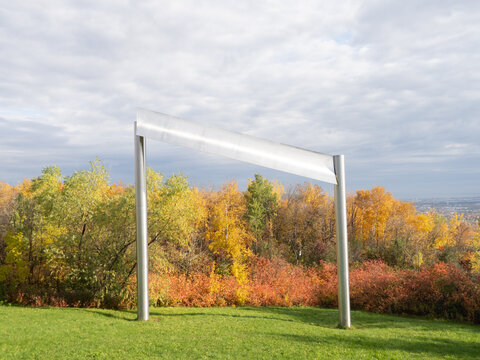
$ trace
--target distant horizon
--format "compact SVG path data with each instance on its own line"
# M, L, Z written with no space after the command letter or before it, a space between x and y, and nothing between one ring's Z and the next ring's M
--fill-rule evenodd
M206 190L217 190L223 185L231 181L236 181L240 190L244 191L247 189L248 179L253 178L255 174L259 174L270 181L277 181L288 191L289 187L293 188L304 183L310 183L319 185L326 192L333 197L333 185L307 178L247 164L239 163L237 167L242 168L239 176L224 177L223 174L214 174L211 180L207 180L207 176L200 174L196 174L188 169L186 172L181 170L168 172L162 171L157 168L146 165L161 173L167 178L176 174L181 174L187 177L190 186ZM347 174L347 193L353 193L359 190L366 190L371 189L376 186L380 186L393 195L395 199L403 201L412 202L420 200L437 200L460 199L464 198L471 199L480 198L480 192L469 194L463 194L419 196L398 196L390 189L386 186L379 183L368 187L364 187L352 188L349 184L348 171ZM7 183L13 187L22 183L24 179L32 179L40 176L43 169L49 166L58 166L64 178L70 176L76 171L85 170L89 169L88 161L85 166L81 166L76 169L69 169L67 171L62 167L54 164L45 166L35 175L31 176L26 176L15 181L6 181L0 177L1 182ZM132 173L127 175L132 179L128 182L118 176L113 176L111 172L112 166L110 166L100 159L109 173L110 177L110 183L122 183L128 186L134 186L133 163L132 166ZM250 167L253 171L247 174ZM226 161L220 158L219 161Z

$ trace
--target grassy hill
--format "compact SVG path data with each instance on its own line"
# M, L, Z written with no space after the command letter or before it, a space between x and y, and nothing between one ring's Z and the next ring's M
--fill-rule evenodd
M92 309L60 308L26 308L10 306L0 306L0 359L178 359L384 359L480 359L480 327L446 321L408 318L352 311L352 323L354 327L350 330L337 329L337 311L332 309L267 307L263 308L156 308L151 310L151 320L147 322L137 322L135 312Z

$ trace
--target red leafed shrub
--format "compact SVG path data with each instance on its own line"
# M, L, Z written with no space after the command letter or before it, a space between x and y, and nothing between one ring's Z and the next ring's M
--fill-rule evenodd
M269 260L262 258L254 258L250 265L250 276L246 287L248 296L240 302L237 297L240 286L233 276L222 276L212 273L208 274L196 273L188 275L182 274L150 275L150 293L154 304L158 306L227 306L243 304L253 306L312 306L337 307L337 274L335 265L322 262L319 267L307 268L293 265L279 259ZM350 270L350 296L352 308L375 312L420 315L463 320L480 324L480 286L478 280L473 278L463 270L447 264L442 263L416 270L396 270L380 261L370 261Z
M207 274L197 273L188 277L182 274L169 277L169 294L172 301L172 305L197 306L213 306L213 297L210 291L210 280Z
M480 323L480 288L479 283L475 281L462 270L452 265L441 263L418 270L393 270L379 260L365 263L352 271L350 276L351 304L353 308L376 312L421 315L453 319L466 320L476 323Z
M149 276L150 288L150 296L155 306L183 306L204 307L234 305L237 303L236 295L239 284L233 276L229 276L221 277L215 274L194 273L189 275L175 274L162 275L154 274Z
M253 263L251 267L251 273L249 285L249 296L247 302L249 305L260 306L281 306L304 305L313 306L319 304L318 290L324 282L319 275L319 271L314 269L304 269L298 266L292 265L282 260L269 260L262 258L258 258Z
M268 260L264 258L255 258L250 265L250 276L246 286L248 296L241 303L245 305L258 306L292 306L296 305L311 306L336 306L337 302L336 288L337 284L335 265L324 263L319 268L305 268L293 265L281 260ZM154 305L159 306L227 306L239 304L238 291L240 285L233 276L220 276L216 274L193 273L189 275L172 273L166 275L154 274L150 275L150 295ZM132 288L131 292L136 289Z
M404 273L404 279L403 290L406 295L402 302L398 303L398 312L402 312L420 315L428 315L445 318L467 320L476 323L480 323L480 286L479 282L468 276L466 272L452 265L444 263L440 263L429 267L425 267L418 271L409 271Z
M327 263L322 261L321 266L319 270L319 275L321 282L319 287L316 292L316 296L318 296L318 305L325 307L338 307L338 284L337 269L335 264Z
M352 270L350 274L350 287L351 305L353 308L376 312L391 313L396 312L396 305L403 300L406 294L402 290L402 272L393 270L384 263L380 261L370 261L363 264L357 268Z

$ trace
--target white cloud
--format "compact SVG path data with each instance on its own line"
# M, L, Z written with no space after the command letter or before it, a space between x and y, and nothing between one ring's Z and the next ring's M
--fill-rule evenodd
M137 105L205 123L331 153L345 153L350 162L351 188L379 183L399 194L421 195L416 189L429 189L422 184L396 180L394 174L411 173L419 182L432 169L449 173L452 159L461 163L468 153L468 162L480 163L477 143L480 133L479 71L480 9L479 1L287 1L247 2L229 1L207 2L191 0L170 2L72 1L4 2L0 11L0 94L0 115L8 124L15 141L2 142L0 162L0 180L15 182L26 176L36 176L43 166L57 162L69 172L99 155L110 166L115 180L131 181L132 123ZM193 159L207 166L210 157L185 158L178 150L160 146L162 152L149 154L153 166L169 158L168 165L197 168ZM192 180L219 183L239 165L226 162L208 166L208 174L199 170ZM37 141L24 142L26 125L36 129L54 129L54 134L38 131ZM462 186L465 191L478 193L478 177ZM446 176L445 182L435 183L435 192L452 189ZM388 167L391 177L382 177L380 170ZM423 166L402 166L411 160Z

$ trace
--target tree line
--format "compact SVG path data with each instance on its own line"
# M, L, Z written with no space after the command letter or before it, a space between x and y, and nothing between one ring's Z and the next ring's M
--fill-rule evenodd
M110 183L108 172L99 160L91 162L90 169L79 171L64 177L58 167L46 167L38 178L28 179L16 186L0 182L0 300L27 302L29 298L41 298L45 304L51 299L61 299L68 305L119 307L128 298L135 272L135 189L131 186ZM238 304L248 299L253 268L259 259L282 261L292 267L313 268L336 262L336 250L334 205L332 197L319 186L307 182L286 190L282 185L256 174L249 182L246 191L240 191L235 181L224 184L220 189L207 191L190 186L183 175L174 175L168 178L149 168L147 172L148 216L148 241L151 272L159 274L182 274L186 279L202 273L216 277L232 277L236 280L235 294ZM367 190L360 190L347 196L347 214L350 264L355 267L372 260L378 260L395 269L418 269L440 263L448 263L469 274L478 274L480 270L480 232L478 223L467 223L460 214L447 218L435 212L418 213L413 204L397 200L381 186Z

